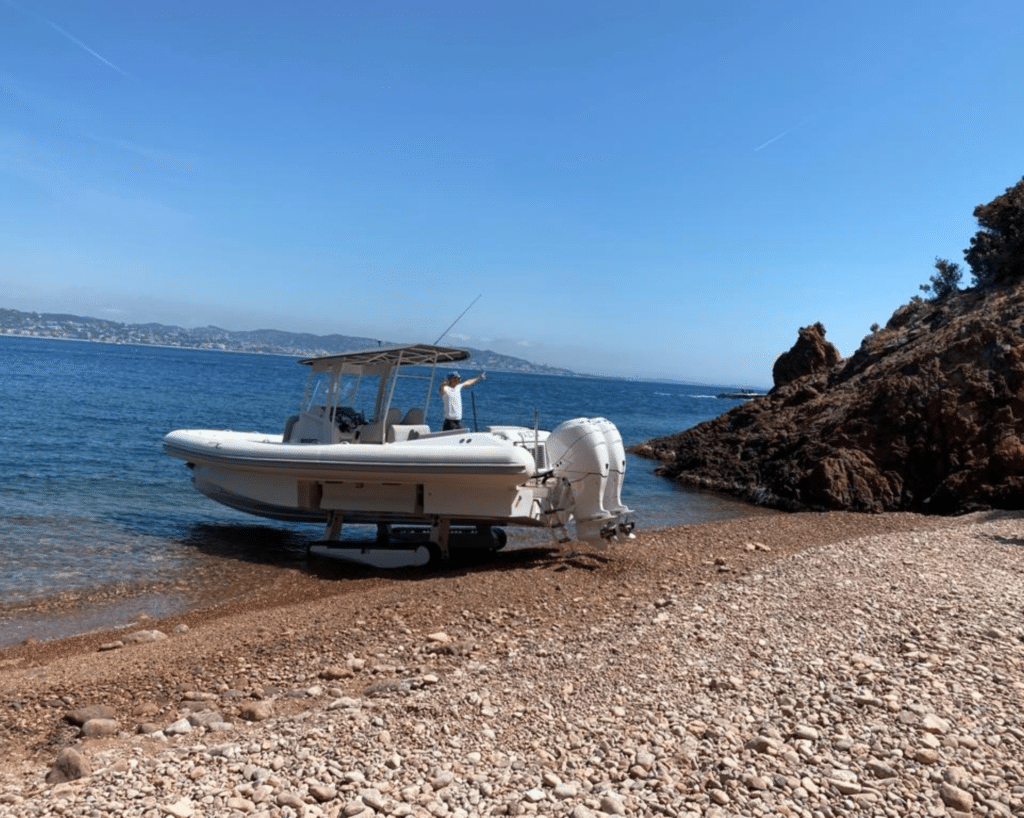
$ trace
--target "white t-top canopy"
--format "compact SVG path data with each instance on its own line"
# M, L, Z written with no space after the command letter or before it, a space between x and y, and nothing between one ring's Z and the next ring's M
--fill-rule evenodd
M467 350L426 344L414 344L382 347L303 360L299 363L311 366L315 372L320 372L333 370L354 374L382 374L395 367L410 365L424 365L428 366L451 363L468 359L471 355Z

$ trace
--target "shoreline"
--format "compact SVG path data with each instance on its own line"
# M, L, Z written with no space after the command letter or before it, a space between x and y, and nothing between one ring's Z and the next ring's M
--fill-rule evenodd
M0 664L44 664L55 658L92 651L104 642L135 627L172 629L183 623L191 630L238 618L258 617L266 611L283 610L375 593L384 587L400 595L403 587L479 581L507 586L509 574L551 570L561 571L576 558L595 563L594 574L617 574L617 566L645 565L645 569L669 572L683 570L697 586L798 553L806 548L881 533L940 529L957 524L964 518L942 518L897 512L871 516L849 512L802 512L751 517L641 531L635 541L613 545L608 551L575 550L570 547L535 547L497 552L485 559L467 559L442 569L420 568L373 570L340 562L324 564L318 572L276 563L238 562L238 567L250 573L248 588L240 592L235 581L225 581L219 593L168 616L154 616L146 612L121 626L109 626L43 641L30 639L18 644L0 646ZM981 513L1000 517L1007 512Z
M219 346L192 346L184 344L155 343L143 341L82 338L21 333L0 330L0 337L21 338L55 341L63 341L100 344L122 347L133 346L212 352L222 352L258 355L270 355L295 359L312 358L332 355L338 353L320 349L291 350L271 349L253 349ZM520 359L529 365L530 369L491 369L491 371L542 376L613 380L630 380L621 376L610 375L606 376L576 372ZM508 358L513 357L489 350L473 350ZM649 379L655 383L662 383L656 379Z
M751 518L649 531L606 551L512 551L499 561L444 570L330 579L284 568L250 596L183 615L137 622L137 629L164 631L166 639L101 651L123 630L0 649L0 816L55 816L77 803L121 804L118 815L163 815L357 815L540 814L586 816L653 811L696 816L745 814L757 804L786 816L827 807L925 815L937 803L967 804L967 795L1005 806L1007 815L1024 806L1023 723L1016 704L1024 691L1014 669L1024 658L1018 612L1024 596L1021 514L991 512L952 518L831 512ZM102 704L111 709L114 733L86 739L63 718L71 708ZM90 760L93 775L61 785L43 781L57 753L71 747ZM1002 771L1003 787L972 775L971 764L986 772ZM203 722L198 709L215 708L217 720Z
M278 548L268 552L257 547L234 546L211 552L191 563L187 572L176 570L160 578L122 582L110 582L83 589L60 591L0 603L0 650L16 646L26 640L37 642L52 641L93 632L120 631L130 627L140 616L146 619L168 619L235 601L243 604L249 588L273 586L282 571L296 571L309 577L330 580L359 580L370 576L401 577L406 570L426 576L452 569L383 567L335 558L310 558L303 547ZM516 560L508 555L523 551L542 553L561 550L544 529L519 529L515 529L507 547L493 554L465 554L457 557L453 567L498 568L505 562ZM745 512L721 522L761 519L783 513L734 501ZM674 528L686 529L711 523L699 522L645 529L641 533L651 535ZM347 543L351 548L373 547L373 539L354 539Z

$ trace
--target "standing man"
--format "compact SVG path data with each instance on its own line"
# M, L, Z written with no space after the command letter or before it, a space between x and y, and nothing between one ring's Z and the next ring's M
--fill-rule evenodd
M462 383L459 372L450 372L446 380L441 383L440 390L444 406L444 417L443 430L458 429L466 428L462 425L462 401L461 392L463 388L471 387L479 381L485 380L487 374L483 373Z

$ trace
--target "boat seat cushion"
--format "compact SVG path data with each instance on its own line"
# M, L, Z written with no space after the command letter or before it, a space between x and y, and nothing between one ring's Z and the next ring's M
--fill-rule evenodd
M389 409L383 421L375 421L365 426L360 427L357 436L360 443L381 443L387 439L388 429L398 421L401 416L401 411L396 408Z
M411 407L402 420L400 425L420 425L424 423L424 413L422 408L418 407Z
M430 433L430 429L428 425L424 424L395 424L389 427L387 437L387 442L396 442L415 439Z

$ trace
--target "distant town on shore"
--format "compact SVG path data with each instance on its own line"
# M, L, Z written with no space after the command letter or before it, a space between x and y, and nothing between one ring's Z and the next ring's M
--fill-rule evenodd
M66 314L29 312L0 308L0 336L42 337L103 343L151 345L238 352L290 355L298 357L313 357L369 348L394 342L336 334L324 336L275 330L232 331L213 326L190 328L153 323L141 324L126 324L104 319ZM578 374L569 370L540 364L486 350L470 349L472 356L471 368L480 370L571 376Z

